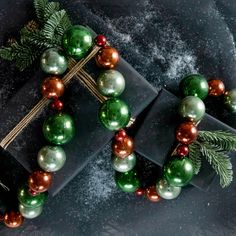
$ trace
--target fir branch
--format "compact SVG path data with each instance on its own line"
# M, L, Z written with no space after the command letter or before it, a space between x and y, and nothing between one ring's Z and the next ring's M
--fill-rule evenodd
M21 40L21 43L31 46L34 46L36 48L40 48L42 52L43 51L48 48L57 47L61 45L57 43L59 42L55 39L54 38L52 39L51 40L44 37L41 32L36 32L38 33L33 33L29 35L31 36L26 37L25 36L23 40Z
M189 145L189 158L192 162L194 167L194 173L195 175L199 173L201 166L201 152L200 150L201 148L197 142L196 142Z
M233 174L232 165L228 156L225 152L221 151L213 150L211 146L209 144L205 143L200 143L198 142L201 148L201 152L203 155L208 161L213 168L219 176L220 178L220 184L223 188L229 186L233 179Z
M44 38L52 39L56 37L62 36L65 30L69 28L71 25L71 23L68 16L67 15L65 10L60 10L62 11L55 12L47 21L44 26L42 30L42 34L46 37Z
M12 48L10 47L1 47L0 50L0 57L6 60L9 60L10 61L14 59L14 57L12 52Z
M34 5L36 13L37 18L40 24L44 24L45 18L45 9L48 3L48 1L46 0L34 0Z
M40 55L43 51L49 48L56 47L60 47L61 45L62 36L65 30L71 26L71 23L67 14L65 10L60 10L60 4L57 2L48 2L48 0L34 0L34 4L38 21L41 25L41 29L35 21L31 21L25 26L20 30L20 39L12 44L8 47L4 47L0 48L0 57L7 60L14 60L16 63L16 65L21 71L32 64Z
M229 132L221 131L200 131L198 137L198 141L201 142L207 143L209 144L215 149L223 151L236 151L236 134L233 134Z
M60 6L59 2L49 2L44 9L44 22L42 23L46 23L47 21L51 16L52 15L56 12L58 12L60 10Z

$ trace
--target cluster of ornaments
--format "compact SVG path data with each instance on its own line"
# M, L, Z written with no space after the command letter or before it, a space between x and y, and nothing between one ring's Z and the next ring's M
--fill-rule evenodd
M179 115L182 117L183 121L176 129L176 136L177 146L172 155L164 165L162 178L157 180L156 186L150 186L145 189L140 188L140 181L135 169L136 159L132 158L133 153L129 155L122 156L114 152L114 144L124 141L127 136L124 130L121 130L116 133L113 143L113 149L114 155L112 158L112 165L117 172L116 175L116 184L123 192L135 192L137 196L145 195L151 202L158 202L161 198L169 200L174 199L179 196L182 188L190 183L194 175L194 168L192 162L188 157L189 151L189 145L197 140L198 132L197 125L199 124L205 113L205 105L203 101L207 96L218 97L222 97L226 108L231 112L236 112L236 89L226 92L224 84L220 79L212 79L208 81L201 74L193 74L185 77L180 84L180 90L183 97L179 107ZM124 151L124 147L122 143L120 152Z
M64 166L66 159L66 155L61 145L67 144L75 135L75 125L71 116L63 112L63 103L59 98L63 95L65 88L62 80L59 76L64 74L68 67L68 57L73 57L76 59L82 59L92 47L94 42L91 32L86 27L76 25L70 28L64 33L62 45L63 49L55 48L48 49L42 54L40 62L42 70L50 76L45 79L42 84L42 93L44 97L51 100L50 106L55 112L45 120L42 130L45 138L50 144L41 148L38 153L37 160L40 169L35 171L29 176L28 181L19 188L18 193L19 206L17 211L7 211L1 218L7 227L14 228L19 227L23 222L24 218L31 219L40 215L42 211L44 203L47 197L47 192L52 183L53 173L59 170Z

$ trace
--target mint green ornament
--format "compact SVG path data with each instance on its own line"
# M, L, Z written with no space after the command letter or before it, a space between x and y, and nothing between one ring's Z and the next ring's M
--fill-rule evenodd
M43 146L38 153L38 157L37 158L39 166L45 171L48 172L54 172L60 170L63 166L66 160L66 155L62 147L58 146Z
M37 217L42 213L43 207L42 205L37 207L27 207L21 204L19 204L19 210L22 216L27 219L32 219Z
M193 96L186 96L181 102L179 108L179 114L184 118L194 122L197 122L202 119L205 113L205 105L201 99L197 97Z
M67 69L68 65L68 61L61 50L57 48L50 48L43 52L43 53L40 60L41 69L46 73L49 74L60 75L64 73Z

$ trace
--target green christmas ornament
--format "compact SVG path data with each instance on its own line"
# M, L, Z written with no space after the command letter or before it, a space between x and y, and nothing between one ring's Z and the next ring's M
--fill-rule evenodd
M74 25L76 26L73 26L66 31L63 36L62 43L63 46L68 55L72 56L78 59L80 59L84 57L92 46L93 44L93 38L91 33L89 29L83 26L78 25Z
M172 157L169 161L164 167L164 177L171 186L180 187L187 185L192 179L194 174L193 164L192 164L191 160L186 157L181 157L183 158L177 157Z
M193 96L187 96L182 100L180 105L179 108L179 113L182 117L192 121L195 122L196 122L202 119L205 113L205 105L201 99L197 97Z
M194 96L198 97L203 100L203 99L207 97L209 88L207 80L202 75L198 74L191 74L193 75L189 75L182 79L182 80L180 83L180 90L184 97L189 96Z
M106 70L100 74L98 78L97 83L98 89L101 94L108 97L116 97L120 95L124 91L125 87L125 80L122 74L119 72L115 70Z
M136 163L136 157L134 153L133 153L128 156L124 158L121 158L114 155L112 157L112 165L115 170L119 172L125 172L129 171L134 168L134 167Z
M115 178L116 184L122 191L127 192L135 192L138 188L140 186L140 182L137 176L137 174L135 170L131 170L129 171L124 173L118 172L116 172Z
M158 181L156 185L157 192L160 197L164 199L169 200L177 198L181 192L181 187L177 187L169 185L167 181L165 179L162 179L158 180Z
M99 118L102 124L108 129L114 131L114 130L118 130L121 128L125 127L128 123L130 119L130 112L128 107L125 102L124 102L121 100L116 98L112 98L105 101L101 106L99 110Z
M66 57L65 57L60 49L55 48L51 48L49 49L48 49L42 54L40 62L41 66L41 68L45 73L50 74L60 75L64 73L67 69L68 65L68 61Z
M73 119L67 114L63 113L59 113L50 116L46 119L43 125L43 133L46 139L50 142L54 144L59 145L67 143L74 137L75 131L75 127Z
M231 91L225 93L224 98L224 102L226 107L230 112L235 113L236 113L236 89L232 89Z
M27 207L21 204L19 204L19 210L22 216L27 219L32 219L37 217L42 213L43 207L42 205L37 207Z
M29 207L34 208L39 207L43 205L46 199L46 194L44 193L40 193L34 196L29 193L29 190L27 186L22 186L18 191L18 199L20 203L26 207Z
M48 172L54 172L60 170L63 166L66 160L66 155L62 147L58 146L44 146L43 149L42 147L38 153L38 157L37 158L39 166L45 171Z

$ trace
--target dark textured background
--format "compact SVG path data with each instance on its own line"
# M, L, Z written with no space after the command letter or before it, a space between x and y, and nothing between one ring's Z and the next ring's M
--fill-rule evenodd
M71 0L62 2L75 23L87 24L97 32L105 33L112 44L118 48L124 58L153 85L157 88L163 86L173 93L178 94L177 85L182 76L191 72L200 72L208 76L219 76L223 78L226 84L227 88L236 87L236 51L234 38L236 33L236 5L234 0L221 0L217 1L203 0L185 0L145 1L139 0L135 1L127 0L114 1L106 0L88 0L80 1ZM193 187L186 188L178 199L171 201L162 201L157 204L151 203L144 199L120 192L115 188L113 180L113 171L110 165L110 148L109 146L93 160L89 164L76 178L53 199L49 199L41 216L34 220L25 222L24 226L16 230L9 230L1 226L0 235L159 235L163 236L176 235L236 235L236 181L227 189L221 189L216 179L208 193L204 193ZM1 0L0 5L0 32L7 32L0 36L1 45L10 35L14 35L23 24L33 17L32 1L28 0ZM1 87L0 85L1 107L5 106L7 100L32 76L33 69L20 74L11 64L0 62ZM236 117L224 112L220 103L215 106L212 101L207 101L208 112L235 128L236 124ZM146 162L146 169L157 169L153 166ZM232 163L236 165L236 160Z

